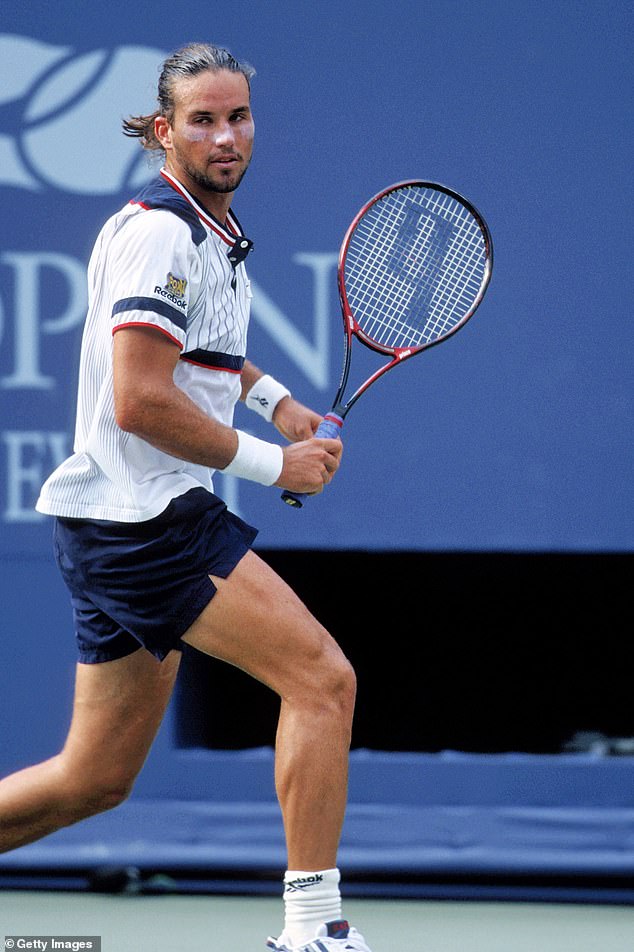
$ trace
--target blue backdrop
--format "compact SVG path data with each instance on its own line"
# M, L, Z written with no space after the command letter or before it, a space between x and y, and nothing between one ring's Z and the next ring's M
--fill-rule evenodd
M341 334L334 265L343 233L361 204L389 183L413 177L439 181L467 195L485 215L494 237L496 260L492 284L476 317L448 343L406 363L363 397L346 422L344 464L333 486L299 513L282 505L277 491L219 478L218 489L243 516L261 527L262 548L631 551L634 534L632 515L631 258L631 121L625 106L632 79L627 0L319 0L261 0L250 3L193 0L181 5L114 0L93 6L62 0L52 4L8 5L0 24L0 587L3 608L0 644L0 775L50 755L63 742L70 710L75 652L68 599L50 554L50 522L32 510L42 479L70 451L80 337L85 308L85 267L97 230L153 172L136 145L120 135L123 116L153 110L158 66L167 52L191 40L212 39L253 63L257 153L234 207L256 247L248 262L255 289L249 355L319 410L328 410L340 372ZM350 796L363 805L348 821L343 860L352 868L374 860L374 852L355 854L357 841L373 846L381 864L433 863L507 869L632 869L632 853L622 848L631 827L631 760L560 763L560 758L462 761L354 752ZM222 801L223 831L230 801L272 801L272 753L178 750L172 707L137 788L137 796ZM131 804L134 833L105 817L8 856L4 868L76 862L92 841L124 862L141 862L125 851L139 844L138 801ZM176 850L208 863L253 862L253 842L213 854L218 838L207 836L200 855L175 825ZM420 829L408 820L408 842L398 849L404 802L422 805ZM474 825L463 804L492 806L495 819ZM265 437L265 423L239 408L238 424ZM229 829L249 838L251 829L241 813ZM460 807L437 822L436 803ZM283 849L279 830L272 839L275 866ZM570 808L578 809L579 835L571 835ZM439 828L450 842L435 852ZM157 842L153 807L148 836Z
M50 525L32 510L40 482L70 448L78 351L85 303L84 268L99 225L153 172L137 146L119 133L122 116L153 109L158 65L168 51L193 39L213 39L255 65L256 154L233 206L256 246L249 265L255 287L250 352L256 362L289 384L298 397L326 412L341 368L341 330L335 283L336 253L350 219L365 200L393 181L416 176L442 182L467 195L486 216L495 240L496 260L492 285L475 319L451 341L405 364L369 392L347 418L344 466L333 487L299 513L281 505L276 491L220 478L218 488L241 513L261 527L260 544L266 547L626 550L634 539L632 519L631 268L625 223L631 191L631 123L624 104L631 77L627 3L520 0L419 0L232 4L194 0L177 10L159 0L148 19L144 5L110 2L82 15L80 5L61 0L54 9L13 6L4 12L0 40L0 190L3 224L0 235L0 452L2 555L48 553ZM266 436L265 424L240 408L238 424Z

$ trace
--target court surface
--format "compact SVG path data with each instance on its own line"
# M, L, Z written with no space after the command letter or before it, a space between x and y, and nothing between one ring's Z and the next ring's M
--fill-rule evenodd
M104 952L264 952L266 935L280 929L281 900L267 897L171 896L116 896L87 893L29 891L0 891L0 952L4 949L4 935L63 936L100 935ZM513 903L349 899L344 902L345 915L361 929L374 952L634 952L634 907L606 905Z

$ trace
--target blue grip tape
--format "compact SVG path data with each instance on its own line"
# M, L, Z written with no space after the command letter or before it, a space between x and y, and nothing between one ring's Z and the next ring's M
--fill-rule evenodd
M314 437L335 439L340 438L341 429L343 425L343 418L334 413L329 413L320 423ZM285 490L281 495L282 500L287 504L295 508L302 508L305 499L311 494L305 493L295 493Z

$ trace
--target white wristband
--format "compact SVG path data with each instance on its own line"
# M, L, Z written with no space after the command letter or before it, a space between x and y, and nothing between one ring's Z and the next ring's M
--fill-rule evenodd
M246 395L245 402L246 406L257 413L270 423L276 407L282 398L291 395L289 390L271 376L265 374L259 378Z
M274 484L278 479L281 473L283 464L283 452L281 446L264 441L238 429L236 432L238 436L238 449L232 461L221 471L225 474L247 479L269 486Z

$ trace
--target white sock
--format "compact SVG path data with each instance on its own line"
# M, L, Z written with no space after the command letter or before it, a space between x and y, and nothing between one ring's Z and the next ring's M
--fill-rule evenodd
M285 921L284 938L294 947L311 941L316 936L319 926L326 922L341 919L340 872L337 868L316 872L290 870L285 873L284 882Z

